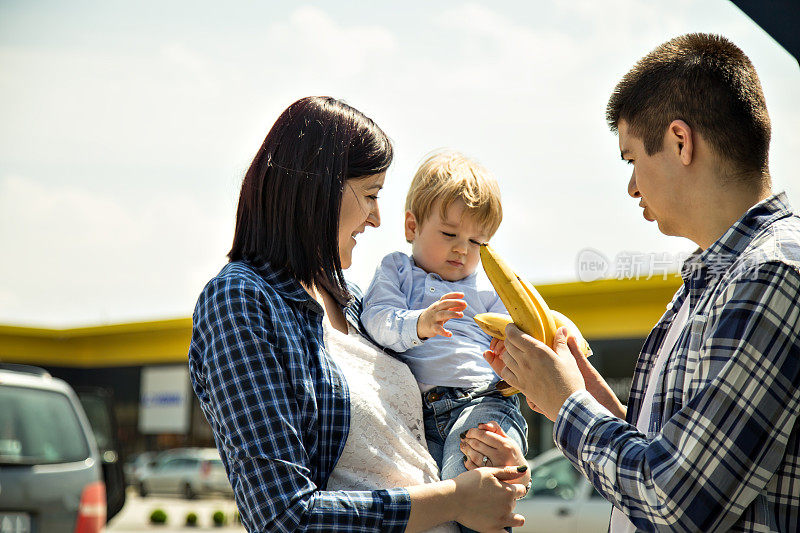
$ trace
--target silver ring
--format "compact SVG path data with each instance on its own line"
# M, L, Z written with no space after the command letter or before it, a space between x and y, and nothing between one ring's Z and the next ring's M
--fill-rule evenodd
M483 455L482 465L485 467L490 460L489 460L488 456Z

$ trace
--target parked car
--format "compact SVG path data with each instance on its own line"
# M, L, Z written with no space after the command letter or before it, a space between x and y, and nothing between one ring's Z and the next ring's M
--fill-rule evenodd
M138 487L141 496L145 496L151 493L163 493L179 494L188 499L192 499L201 494L218 493L229 495L233 493L221 460L216 448L187 448L167 451L159 455L154 465L143 472Z
M102 462L103 478L106 488L107 514L107 521L112 518L123 508L126 498L125 489L126 487L121 457L119 451L120 447L116 436L118 427L114 413L111 393L108 390L96 387L80 387L75 390L87 416L96 441Z
M153 464L155 463L158 452L140 452L129 456L124 465L124 472L127 485L138 487L142 476L147 469Z
M93 533L101 531L109 515L106 496L108 488L104 482L103 463L90 423L78 398L72 388L62 380L53 378L45 369L23 365L0 364L0 492L0 531L7 533L47 532L52 533ZM111 487L113 493L117 495L119 487ZM121 507L118 501L113 506Z
M545 452L529 462L531 473L531 488L525 498L517 502L516 511L526 517L525 525L513 530L520 533L550 533L554 532L573 533L605 533L608 529L612 507L610 503L604 499L557 448Z

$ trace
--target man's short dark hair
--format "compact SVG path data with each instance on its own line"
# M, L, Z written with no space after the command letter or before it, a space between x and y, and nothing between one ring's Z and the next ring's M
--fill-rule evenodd
M667 127L675 119L683 120L709 142L715 154L727 163L725 171L733 179L768 178L768 155L771 125L760 81L748 57L734 44L722 36L695 33L677 37L659 46L637 62L617 85L608 102L606 116L609 126L616 132L620 121L626 121L632 135L642 139L648 156L661 151Z
M384 172L393 160L392 145L385 133L368 117L345 103L329 97L306 97L290 105L280 116L270 130L244 177L239 200L233 244L228 256L232 260L267 261L275 268L284 268L301 283L325 287L341 304L349 295L342 271L338 247L339 218L343 189L347 180L361 178Z

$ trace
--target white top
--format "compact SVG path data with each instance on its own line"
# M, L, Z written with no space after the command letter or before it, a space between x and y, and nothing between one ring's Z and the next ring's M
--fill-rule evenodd
M689 310L689 296L687 295L680 309L673 320L664 341L661 346L655 363L650 373L636 424L638 430L650 439L649 426L651 418L653 398L667 358L688 320ZM633 533L637 530L634 525L622 511L615 507L612 511L610 533Z
M323 319L324 342L328 352L339 367L348 384L350 396L350 428L342 454L329 479L326 490L372 490L404 487L439 481L438 467L428 451L424 433L421 399L416 381L406 364L389 356L351 329L347 335L334 328ZM458 527L452 522L429 530L438 533L458 533Z

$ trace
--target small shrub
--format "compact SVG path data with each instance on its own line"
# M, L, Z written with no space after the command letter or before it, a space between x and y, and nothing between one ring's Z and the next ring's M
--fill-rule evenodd
M198 523L198 516L197 514L193 512L189 512L186 516L186 520L185 525L188 527L197 527Z
M223 527L226 523L226 517L223 512L218 510L213 513L212 518L213 524L217 527Z
M167 521L167 515L165 511L161 509L154 509L150 515L150 522L154 524L165 524Z

